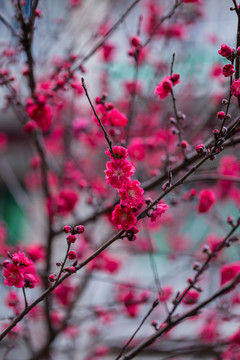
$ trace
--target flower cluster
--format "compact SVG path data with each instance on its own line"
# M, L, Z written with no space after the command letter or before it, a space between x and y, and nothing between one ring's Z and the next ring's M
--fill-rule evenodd
M28 99L26 105L26 110L29 117L36 122L37 126L43 131L47 131L51 125L53 116L52 112L52 108L45 102L47 101L45 96L42 95L38 97L37 102L32 99Z
M172 89L172 87L180 83L180 76L181 75L174 73L171 78L169 75L164 78L158 85L155 90L155 94L160 96L158 97L161 99L162 99L168 96Z
M47 207L49 214L51 217L55 214L58 214L62 216L67 216L74 210L79 198L77 194L73 189L67 188L63 188L59 193L59 194L48 199L47 203Z
M153 222L157 220L157 218L159 218L162 214L166 212L168 208L168 205L162 202L159 202L156 206L155 205L149 213L149 216L151 220L151 222Z
M141 305L145 303L150 297L151 293L147 290L139 291L141 292L136 292L136 291L133 286L129 285L128 286L122 285L121 284L118 288L117 300L118 302L123 304L126 314L130 317L136 317L140 314Z
M106 154L111 157L111 161L107 162L106 167L107 169L105 170L107 183L114 188L117 188L119 193L120 199L120 204L116 205L116 206L112 214L112 220L120 229L125 230L129 230L134 227L137 221L136 211L140 209L143 203L143 195L144 191L140 186L140 182L136 180L132 180L131 177L135 171L134 167L127 159L128 154L126 149L117 145L112 148L113 154L107 149Z
M114 104L106 102L106 98L104 94L102 97L96 97L95 101L97 105L96 107L96 111L101 120L102 124L104 125L108 125L118 127L124 127L128 124L128 120L125 114L120 112L114 105ZM94 121L99 125L97 118L94 115Z
M37 276L34 264L29 258L25 256L25 254L19 251L19 252L15 253L11 255L11 259L3 261L4 270L3 274L5 278L4 284L10 286L14 286L18 288L24 288L22 287L30 288L34 288L38 283L38 276Z

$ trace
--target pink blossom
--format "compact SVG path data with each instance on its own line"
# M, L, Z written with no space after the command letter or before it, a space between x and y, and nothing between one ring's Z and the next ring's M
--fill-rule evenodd
M92 270L98 270L105 271L109 273L114 273L118 271L120 266L120 264L119 260L111 255L106 251L102 253L101 253L96 257L93 259L89 265L89 269Z
M37 125L35 121L31 121L31 120L27 122L23 127L23 131L27 133L30 133L34 131L37 127Z
M18 252L13 254L12 257L12 262L16 265L20 265L29 266L33 264L33 262L29 259L27 258L23 252L18 251Z
M206 322L202 327L199 334L201 338L204 343L213 343L219 335L219 333L217 329L218 323L215 318L209 318Z
M75 235L71 234L67 236L67 242L70 243L75 243L76 239L77 239Z
M141 160L144 159L145 155L145 146L142 138L141 137L137 137L132 139L128 147L129 156L133 159L137 160Z
M223 44L222 43L221 48L218 52L221 56L229 58L228 57L232 54L233 50L230 46L229 46L225 44Z
M57 200L57 211L59 214L66 215L70 212L73 211L78 201L78 196L76 192L76 191L73 190L68 188L64 188L59 194Z
M199 213L203 213L208 212L214 203L215 201L215 197L214 193L210 190L203 190L200 192L198 208Z
M210 76L214 78L215 77L219 77L222 73L222 64L218 63L217 63L213 64L213 65L210 71Z
M82 85L80 81L75 80L70 83L71 87L75 90L76 94L80 95L84 93L84 91Z
M27 105L26 108L28 114L30 118L34 120L37 124L43 131L47 131L51 125L52 121L53 114L52 113L52 108L48 105L44 103L38 103L34 104L34 103L31 105Z
M112 214L112 220L115 224L119 226L120 229L127 230L131 229L136 224L137 220L137 218L134 213L132 208L127 206L125 207L122 206L118 204L115 208Z
M130 177L134 174L135 169L131 163L127 160L123 159L115 159L117 160L108 161L106 165L107 169L105 170L107 183L114 188L120 189L124 183L128 182L130 181Z
M234 66L232 64L228 64L224 66L222 70L222 72L225 77L229 77L233 75L235 72Z
M135 94L139 94L141 91L142 87L140 82L139 81L135 82L131 81L125 81L124 83L124 87L128 94L129 93L130 95Z
M189 290L185 296L182 301L183 304L187 305L191 305L196 304L199 298L199 292L195 291L197 290L192 289L190 290Z
M133 317L139 316L140 308L141 310L140 305L144 303L149 299L150 293L145 291L138 293L136 291L131 285L128 286L120 285L118 289L117 300L118 302L123 303L125 309L128 316Z
M72 260L76 259L77 255L75 251L71 250L70 252L69 250L68 257L71 261Z
M121 199L121 205L125 206L129 206L138 209L143 203L143 195L144 191L140 186L140 182L136 180L134 180L134 181L126 183L123 184L119 191L119 195Z
M222 237L219 237L215 234L209 234L207 237L206 241L209 246L210 250L213 252L215 251L217 247L221 244L222 240L223 240Z
M221 269L221 285L223 285L233 280L236 276L240 274L240 262L234 262L222 266ZM239 281L240 283L240 280Z
M8 307L15 308L16 308L16 307L20 302L19 296L17 292L13 290L10 290L5 298L5 303Z
M24 278L23 274L20 270L19 267L12 263L10 263L4 270L3 274L5 277L4 284L10 286L14 286L18 288L23 288L24 286Z
M235 79L230 87L230 89L233 95L239 98L240 98L240 79L236 79L236 81Z
M183 40L187 38L188 36L187 27L182 23L174 23L166 25L160 27L159 32L159 34L164 36L168 39L174 38L176 39Z
M171 91L173 84L169 75L162 80L155 89L155 94L160 96L158 97L161 99L162 99L168 96Z
M116 159L126 159L128 155L128 150L121 146L113 146L112 148L114 155ZM110 149L108 149L104 152L112 159L114 159L111 152L110 153Z
M102 55L103 60L108 63L112 61L113 61L115 49L115 45L111 43L107 42L106 42L102 45L101 49Z
M168 207L168 205L163 203L164 202L159 202L157 205L150 213L151 222L153 222L157 220L157 218L158 218L167 211Z
M224 119L224 118L226 115L224 111L219 111L217 114L217 118L221 120Z
M198 144L196 147L196 151L198 154L202 154L204 152L205 148L204 144Z
M7 147L8 142L8 138L6 134L4 132L0 132L0 152L4 151Z
M75 296L76 291L76 287L70 284L72 283L65 281L62 283L54 289L54 293L59 303L63 306L67 306L72 303L73 300Z
M124 127L128 124L128 120L125 114L120 112L115 108L111 110L109 114L109 119L110 125L115 126Z
M38 283L38 278L35 272L35 268L32 266L28 266L30 267L27 267L24 273L24 286L27 288L34 288Z
M173 288L170 286L166 286L162 288L162 291L159 297L159 299L161 302L165 301L169 301L173 293Z
M37 243L32 243L34 244L28 244L26 248L26 250L31 260L35 262L39 260L41 260L45 259L45 251L42 245Z

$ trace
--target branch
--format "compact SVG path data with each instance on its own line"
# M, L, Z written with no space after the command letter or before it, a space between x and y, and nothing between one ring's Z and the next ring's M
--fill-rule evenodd
M140 344L130 351L123 359L124 360L129 360L135 357L140 353L146 348L153 344L157 339L180 323L189 318L198 315L200 310L218 298L229 292L230 290L234 289L239 282L240 280L240 274L238 274L233 281L210 297L191 310L185 313L172 322L167 325L163 328L159 329L156 333L151 336L145 341Z
M119 19L107 32L103 39L98 42L98 44L91 49L87 55L85 55L81 62L82 63L75 68L78 68L85 63L105 42L108 38L118 27L121 24L131 11L141 0L135 0L123 14Z
M119 360L123 354L134 338L143 325L144 323L151 314L155 308L159 305L159 301L158 299L154 301L150 309L143 319L138 327L128 341L122 349L118 356L117 356L115 360Z
M101 128L104 134L105 138L107 142L111 153L114 159L115 157L112 147L112 142L109 137L109 136L102 123L94 107L87 90L84 80L84 78L82 78L82 85L85 92L86 96L93 111L95 116L96 117Z
M14 29L11 25L4 17L1 13L0 16L0 21L9 29L13 36L18 37L19 37L15 30Z

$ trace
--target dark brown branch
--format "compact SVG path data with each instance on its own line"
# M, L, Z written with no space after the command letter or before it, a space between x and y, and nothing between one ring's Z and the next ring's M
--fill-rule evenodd
M117 356L115 360L117 360L121 358L121 357L137 334L143 325L144 323L154 310L158 305L159 304L159 300L158 299L154 301L151 307L148 312L143 319L140 324L135 331L128 341L122 349L118 356Z
M181 122L181 117L178 112L177 107L175 95L172 87L171 91L171 95L173 106L174 113L176 121L176 123L175 125L177 129L178 133L179 145L182 153L186 161L188 160L187 157L185 149L182 146L182 142L183 140ZM173 72L173 68L175 59L175 53L173 53L172 58L170 75L172 79Z
M14 29L10 24L4 17L1 13L0 15L0 21L9 29L13 36L18 37L18 35Z
M156 333L149 337L148 339L141 343L129 352L123 359L124 360L129 360L135 357L140 353L146 348L153 344L157 339L180 323L189 318L198 315L200 310L218 298L229 292L230 290L234 289L239 282L240 280L240 274L236 276L234 280L210 297L189 311L185 313L172 322L167 325L163 328L159 329Z

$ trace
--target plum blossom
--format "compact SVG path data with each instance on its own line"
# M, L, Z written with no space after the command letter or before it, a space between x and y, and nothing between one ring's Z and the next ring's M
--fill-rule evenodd
M108 184L114 188L120 189L122 187L123 183L129 182L130 181L130 177L134 174L135 169L133 165L127 160L123 159L115 160L114 158L114 160L107 162L106 167L108 168L105 170L106 176L106 180Z
M5 268L3 274L5 278L4 284L10 286L14 286L18 288L28 287L29 288L34 288L38 283L38 278L33 262L25 256L25 254L21 252L17 252L12 255L10 260L6 260L2 263Z
M215 196L213 192L213 191L206 189L207 190L203 190L200 192L198 208L199 213L203 213L208 212L214 203L215 201Z
M144 191L140 186L140 182L136 180L133 181L128 183L124 183L120 190L119 191L119 195L121 199L121 205L126 206L130 206L136 208L142 207L141 206L143 202L143 195Z
M155 94L160 96L158 97L161 99L162 99L168 96L171 91L172 87L179 83L180 81L180 75L178 74L173 74L171 78L169 75L164 78L158 85L155 90Z
M135 226L136 222L137 222L137 218L131 207L127 206L122 206L118 204L115 208L112 214L112 221L122 229L124 230L128 230Z

